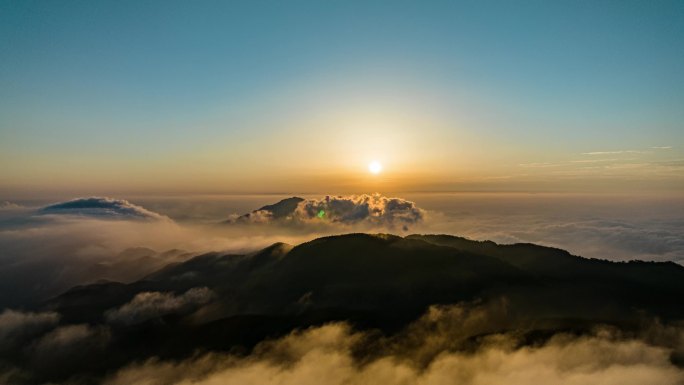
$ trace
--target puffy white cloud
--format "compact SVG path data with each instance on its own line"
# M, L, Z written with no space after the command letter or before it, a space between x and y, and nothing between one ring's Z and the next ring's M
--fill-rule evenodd
M644 340L627 338L603 329L585 336L558 334L539 344L521 344L516 334L489 334L470 341L470 349L465 337L486 329L476 325L478 320L488 321L498 316L481 307L469 309L456 306L434 308L396 341L391 337L376 345L380 349L373 352L372 334L354 331L346 323L334 323L295 332L280 339L262 343L247 357L211 353L179 362L162 361L155 359L128 366L107 380L108 385L131 384L186 384L207 385L220 384L261 385L318 384L324 377L326 384L340 384L433 385L448 384L473 385L542 383L552 385L636 385L655 383L666 385L682 384L684 371L670 362L668 348L652 345ZM457 323L469 325L469 333L457 329ZM425 351L433 351L426 362L421 361Z
M60 316L54 312L42 312L38 313L30 312L23 312L9 309L5 309L0 315L0 350L8 349L22 343L24 341L51 329L58 323Z
M260 209L244 215L234 218L233 219L243 223L247 222L250 223L262 224L269 223L275 219L273 213L268 210ZM292 219L291 215L289 218Z
M116 309L109 310L106 314L106 318L109 322L114 323L133 324L138 323L161 316L172 313L189 311L197 307L210 301L214 295L212 291L204 286L197 288L193 288L180 295L176 296L172 293L160 292L145 292L137 294L131 301Z
M72 215L52 215L36 216L34 210L24 210L3 219L0 214L0 310L5 307L19 308L38 305L42 301L58 295L74 286L89 283L103 279L127 283L137 280L170 263L179 262L204 252L217 251L236 253L249 253L280 241L297 244L328 233L308 232L296 234L284 234L283 229L274 227L257 229L250 226L217 226L214 220L210 225L162 220L103 220L99 217ZM143 254L130 251L141 250L147 250Z
M252 223L273 223L314 224L353 225L367 228L408 229L408 227L424 220L426 213L413 202L400 198L392 198L377 194L364 194L360 195L338 196L327 196L321 199L304 199L295 197L286 199L274 204L266 206L233 220L233 222Z
M38 340L34 346L35 354L46 355L57 355L65 351L73 349L76 346L87 344L103 345L110 339L109 334L106 329L99 327L94 327L84 324L71 325L61 326L51 331Z
M160 220L169 220L169 218L124 200L105 197L90 197L86 198L80 198L69 201L53 204L42 208L37 212L44 215L70 215L112 219Z
M24 368L31 376L24 383L44 383L37 378L68 378L78 370L83 370L84 367L91 367L107 357L106 352L112 337L109 328L102 326L93 326L85 324L75 324L58 327L28 345L24 350L28 360L28 365ZM76 381L68 381L64 383L72 383Z

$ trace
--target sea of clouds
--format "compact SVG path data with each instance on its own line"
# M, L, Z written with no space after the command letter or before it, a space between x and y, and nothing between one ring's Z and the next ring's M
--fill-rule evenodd
M652 319L633 332L626 332L607 327L598 327L586 334L559 333L531 342L524 337L525 325L516 323L509 313L506 300L489 302L433 306L420 318L395 335L387 336L375 332L358 330L348 323L339 322L293 331L286 336L261 342L248 355L213 352L198 353L183 360L165 360L154 357L138 362L129 362L120 369L106 376L104 383L109 385L232 384L317 384L324 378L328 384L358 384L381 383L389 385L422 384L426 385L451 384L476 385L495 384L606 385L681 384L684 380L684 370L672 363L671 357L684 357L684 328L680 325L663 325ZM107 347L118 342L109 325L61 324L59 314L52 312L35 313L6 310L0 314L0 355L12 354L15 360L18 354L25 363L23 367L0 366L0 382L21 384L31 383L31 371L42 370L56 372L78 368L80 359L98 357L107 361ZM175 298L169 295L162 302L183 303L179 305L156 307L159 315L173 311L186 312L187 302L204 303L206 289L198 288L196 293L185 293ZM129 312L122 307L108 312Z
M680 202L670 201L636 205L627 210L633 202L612 202L598 207L580 199L462 199L439 198L410 200L373 195L309 198L299 203L291 219L226 224L231 204L215 204L216 220L192 221L193 213L161 212L120 199L91 197L38 207L5 201L0 212L0 331L0 354L20 355L26 364L23 368L0 366L0 383L31 383L26 367L33 371L73 370L83 358L106 357L107 346L116 342L111 327L118 324L131 325L168 314L192 312L211 302L214 292L200 286L183 293L142 292L120 307L109 309L103 314L104 324L64 324L59 313L30 310L33 305L75 286L102 278L130 282L168 264L211 250L246 252L280 241L294 244L332 233L359 231L406 233L404 225L411 225L410 232L440 232L505 242L534 242L567 248L575 254L621 260L637 258L684 261L684 226ZM502 323L512 323L503 304L435 306L399 335L388 337L369 331L360 331L344 322L295 331L284 337L263 342L249 355L207 352L176 362L157 358L131 363L107 377L106 384L315 384L325 377L330 384L437 384L456 383L470 385L499 383L514 384L684 384L684 372L669 358L684 357L684 329L679 325L663 325L652 319L631 335L605 327L587 335L558 334L530 345L515 331L500 332ZM323 209L329 217L325 222L317 214Z
M684 262L684 205L680 199L631 199L513 194L509 195L455 195L441 194L408 196L410 199L371 194L361 195L312 197L298 200L291 211L279 212L277 218L267 210L259 210L260 205L277 203L282 197L267 196L217 199L180 197L176 200L142 198L133 203L125 200L105 197L89 197L42 205L4 202L0 211L0 307L27 306L59 294L74 286L103 279L125 282L137 280L169 263L181 261L204 252L215 251L244 253L256 250L277 242L296 244L326 235L354 232L387 232L402 235L413 233L447 233L481 240L488 239L503 243L529 242L562 248L581 256L617 260L639 259Z

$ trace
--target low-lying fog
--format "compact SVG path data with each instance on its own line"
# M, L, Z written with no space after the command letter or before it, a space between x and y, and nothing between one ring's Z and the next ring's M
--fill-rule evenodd
M580 256L614 260L642 259L647 260L684 262L684 198L657 196L646 197L595 195L492 193L421 193L417 194L387 194L400 199L390 200L381 195L327 199L323 196L311 194L190 196L162 197L147 196L113 197L130 201L131 207L117 208L124 211L114 212L111 207L97 207L106 215L96 212L49 211L45 206L69 199L7 200L0 209L0 307L25 305L54 295L75 285L102 279L125 281L139 279L166 264L209 251L249 252L279 241L296 244L324 235L353 232L387 232L403 235L414 233L444 233L503 243L527 242L562 248ZM239 216L291 196L299 196L308 199L299 204L299 211L281 220L258 212L245 220ZM318 217L319 209L326 211L326 216Z

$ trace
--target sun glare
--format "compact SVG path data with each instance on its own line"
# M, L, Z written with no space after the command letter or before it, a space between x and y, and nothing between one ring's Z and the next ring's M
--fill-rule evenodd
M379 174L382 170L383 169L382 164L377 161L372 161L368 166L369 172L373 174Z

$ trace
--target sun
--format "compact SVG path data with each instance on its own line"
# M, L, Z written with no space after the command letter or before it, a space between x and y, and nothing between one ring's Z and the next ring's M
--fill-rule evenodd
M369 163L368 168L369 172L373 174L378 174L382 171L383 167L381 163L377 161L371 161L373 162Z

